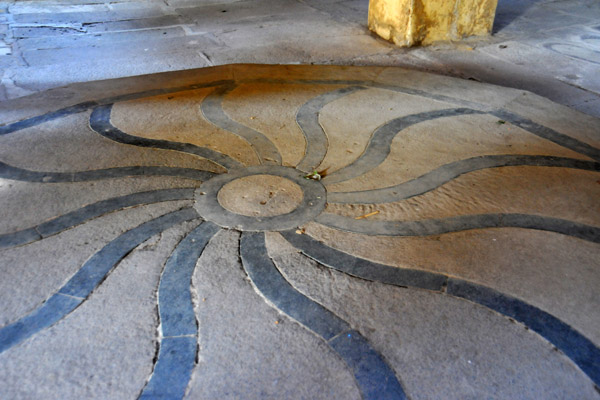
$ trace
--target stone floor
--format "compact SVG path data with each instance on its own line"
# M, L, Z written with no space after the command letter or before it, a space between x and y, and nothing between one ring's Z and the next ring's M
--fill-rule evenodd
M94 0L0 1L0 100L10 99L73 83L235 63L288 64L325 64L399 66L527 90L586 113L600 117L600 2L596 0L499 0L493 37L452 44L442 44L425 48L400 49L371 35L366 27L368 0Z
M369 34L365 26L368 0L115 0L50 0L0 2L0 399L149 398L236 399L600 399L600 121L600 3L596 0L499 0L493 37L403 50Z
M275 66L235 65L78 84L4 102L0 134L0 202L2 206L0 248L0 394L9 399L154 398L231 399L600 399L600 273L600 120L524 91L393 67Z

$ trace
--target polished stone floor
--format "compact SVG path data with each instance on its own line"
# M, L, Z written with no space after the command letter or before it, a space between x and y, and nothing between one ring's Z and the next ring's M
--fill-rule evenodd
M8 399L155 398L225 399L594 399L600 398L600 273L600 120L526 91L391 67L273 66L236 65L77 84L5 102L0 133L0 277L0 393Z

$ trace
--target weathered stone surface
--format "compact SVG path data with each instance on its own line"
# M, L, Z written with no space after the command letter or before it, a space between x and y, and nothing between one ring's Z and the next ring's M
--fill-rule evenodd
M166 258L176 243L191 226L185 226L167 230L161 234L159 240L152 239L124 259L86 302L57 324L34 337L0 355L1 362L0 370L2 393L12 398L41 398L58 396L65 399L92 398L136 398L151 373L157 337L156 302L156 290L161 269Z
M22 397L134 397L156 394L164 381L177 393L192 398L360 398L383 398L373 393L382 388L413 398L592 398L600 377L600 337L597 264L600 235L598 202L598 121L525 92L394 68L376 68L237 65L77 85L0 104L7 125L0 125L0 200L4 201L0 230L1 261L0 303L8 305L0 317L0 358L6 358L10 389ZM180 241L169 233L172 225L205 218L199 229ZM254 29L251 8L241 8L222 20L235 27L237 16ZM161 248L157 236L132 252L138 244L163 231L175 252ZM126 343L106 332L135 330ZM115 361L109 337L126 359ZM55 230L47 221L57 216L62 221ZM75 382L62 379L75 367ZM37 356L35 368L18 375ZM328 267L325 271L307 260L307 256ZM156 289L161 321L157 331ZM236 3L212 4L225 10ZM220 229L206 249L203 245Z
M327 307L348 321L372 342L374 347L385 354L406 388L408 396L417 399L454 399L538 397L557 399L570 397L596 399L597 394L591 381L562 354L534 333L500 315L468 302L438 293L401 288L360 280L318 265L299 254L275 234L269 236L269 251L282 272L299 290Z
M277 399L282 398L303 399L307 398L324 399L336 398L359 399L360 395L349 370L340 358L319 338L292 320L273 309L255 292L243 271L236 251L238 238L237 233L224 231L213 239L199 261L193 282L197 295L196 311L199 322L200 351L198 364L191 380L187 398L226 399L244 398L261 399ZM222 286L213 282L223 282Z
M185 202L176 202L135 208L107 215L52 237L23 246L10 249L5 249L0 252L2 260L0 264L4 278L0 283L0 295L3 306L0 321L2 326L12 322L34 310L61 287L83 264L91 256L120 234L146 221L182 207Z

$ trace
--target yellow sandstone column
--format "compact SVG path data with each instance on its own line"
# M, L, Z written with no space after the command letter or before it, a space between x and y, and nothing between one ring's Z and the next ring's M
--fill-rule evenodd
M376 33L383 38L391 41L400 46L426 45L438 41L459 40L467 36L482 35L487 35L491 32L498 0L370 0L368 21L370 30Z

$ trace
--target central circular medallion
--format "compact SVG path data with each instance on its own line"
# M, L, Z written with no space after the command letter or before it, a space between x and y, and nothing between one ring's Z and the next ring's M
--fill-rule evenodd
M299 185L288 179L278 176L262 174L264 175L252 175L234 180L224 185L218 193L218 202L226 209L234 213L247 216L258 217L266 217L290 213L301 204L303 197L303 192Z
M324 210L326 202L326 190L320 182L305 178L306 173L293 168L278 166L258 166L232 170L225 174L218 175L202 184L196 192L194 207L203 218L224 227L247 231L278 231L292 229L311 221Z

